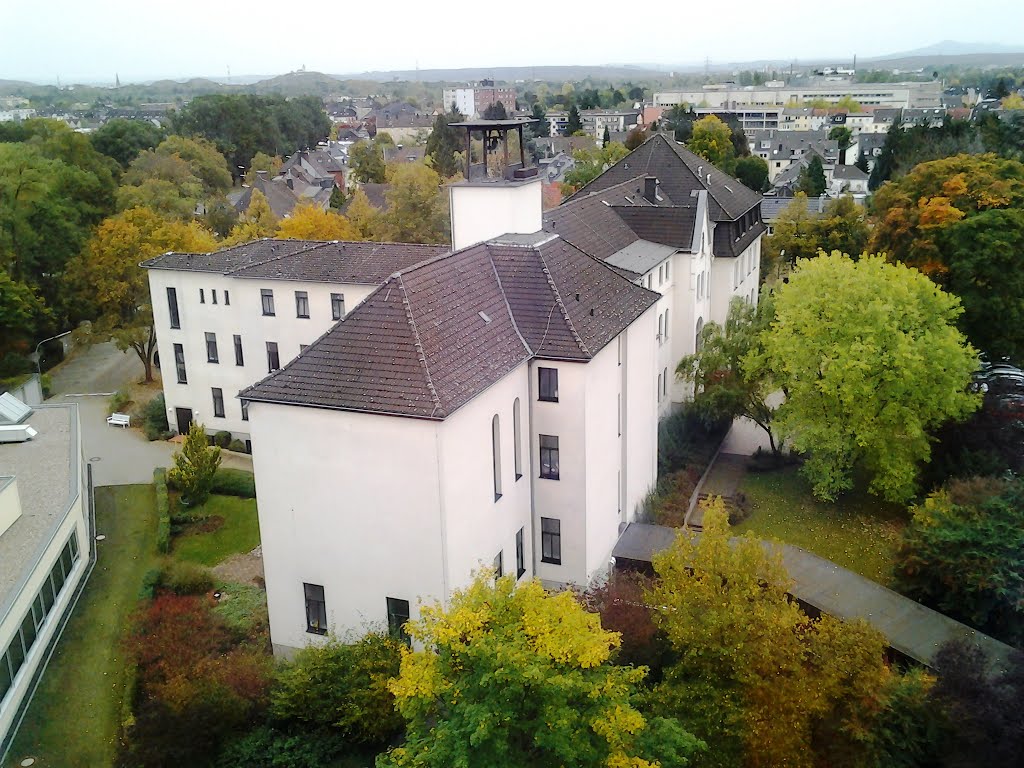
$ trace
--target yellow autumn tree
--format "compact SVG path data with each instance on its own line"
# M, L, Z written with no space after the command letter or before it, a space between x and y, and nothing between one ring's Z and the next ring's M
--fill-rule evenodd
M703 745L672 721L659 718L649 722L630 704L636 684L645 677L645 668L617 667L608 662L620 639L618 633L603 631L598 615L587 613L571 593L548 594L536 580L517 585L512 575L493 580L493 572L483 572L464 590L455 592L447 609L439 605L422 607L420 620L407 623L407 632L424 650L404 652L399 677L389 684L407 726L405 743L378 760L378 766L448 767L458 765L485 765L489 768L519 768L526 765L606 766L610 768L652 768L663 758L666 765L684 765Z
M813 621L787 596L792 584L777 550L750 536L732 539L724 504L717 498L705 508L703 533L680 534L673 546L653 559L658 579L648 598L657 625L666 635L678 659L651 694L651 711L678 719L686 729L707 740L710 748L701 763L716 766L814 766L817 735L828 732L833 750L856 750L842 741L853 731L866 730L883 705L891 673L884 662L885 638L862 621L845 622L826 616Z
M152 381L152 360L156 344L147 271L139 266L140 262L169 251L202 253L214 250L217 244L213 234L195 221L187 222L165 218L148 207L136 207L108 218L102 222L81 255L69 268L70 277L88 293L89 300L95 303L99 314L88 341L114 340L120 350L133 350L143 363L147 382Z
M278 220L271 209L268 201L260 190L253 189L248 207L236 226L231 231L225 241L225 245L234 245L276 235L278 227Z
M735 166L735 148L732 141L732 131L721 119L714 115L708 115L694 122L692 136L687 145L691 151L709 161L719 169L727 173L731 174Z
M356 239L363 240L377 240L381 227L382 212L371 204L363 189L357 189L354 193L345 213L346 217L356 233Z
M362 238L346 217L332 211L322 209L310 203L300 203L289 216L280 222L277 233L277 237L285 239L312 240L357 240Z

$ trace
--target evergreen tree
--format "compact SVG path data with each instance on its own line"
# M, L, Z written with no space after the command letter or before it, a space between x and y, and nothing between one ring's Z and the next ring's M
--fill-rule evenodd
M529 124L527 128L534 138L550 137L550 121L546 118L546 113L542 104L538 102L533 105L531 117L539 122Z
M461 122L464 118L453 106L452 110L446 114L438 115L435 120L431 134L426 143L426 153L431 159L431 165L437 173L446 179L455 175L461 170L456 154L460 151L459 130L450 126L451 123Z
M856 161L855 166L866 174L870 174L870 170L868 162L867 157L864 152L860 152Z
M497 101L486 108L483 114L483 119L490 120L504 120L508 118L506 109L502 102Z
M570 136L582 131L583 127L581 116L575 104L574 104L569 108L567 125L565 135Z
M175 466L169 471L169 479L181 489L182 501L189 506L201 505L209 497L215 473L221 462L221 448L208 444L205 428L195 420L190 427L181 451L174 453Z
M798 190L804 192L810 197L818 197L824 194L827 185L821 160L819 156L814 154L808 164L800 173L798 183Z
M609 129L606 124L603 132L602 143L602 147L606 147L610 141L610 133Z

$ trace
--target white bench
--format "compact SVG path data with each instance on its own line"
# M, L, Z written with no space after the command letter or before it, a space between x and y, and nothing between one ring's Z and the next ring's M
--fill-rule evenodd
M124 428L130 426L130 415L123 413L112 413L107 419L108 425L115 425Z

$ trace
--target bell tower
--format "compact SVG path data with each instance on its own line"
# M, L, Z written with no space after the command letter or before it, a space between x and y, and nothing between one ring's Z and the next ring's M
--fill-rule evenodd
M452 240L453 251L508 233L529 234L542 230L542 184L536 167L527 165L522 128L534 120L476 120L449 124L455 128L465 130L465 180L449 184ZM509 135L512 131L518 135L518 161L509 155ZM473 163L473 149L479 149L480 162Z

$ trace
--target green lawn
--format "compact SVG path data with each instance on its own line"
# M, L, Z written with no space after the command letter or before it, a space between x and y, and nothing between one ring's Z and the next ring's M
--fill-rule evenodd
M814 498L808 485L794 468L779 471L747 474L740 488L747 497L751 512L751 517L733 528L738 535L750 531L759 536L770 537L801 547L880 583L887 584L890 580L893 560L901 531L907 519L907 513L903 507L882 501L861 491L848 494L834 503L821 502Z
M205 504L195 510L197 515L216 516L223 518L223 525L215 531L187 533L174 538L173 554L176 558L208 566L216 565L232 554L248 552L260 544L256 500L213 494Z
M38 689L10 753L9 766L17 765L27 754L35 757L40 768L108 768L115 758L119 720L125 682L125 658L120 644L129 622L145 572L156 566L158 558L155 545L156 522L154 488L149 485L96 488L97 531L107 537L99 546L99 559Z

